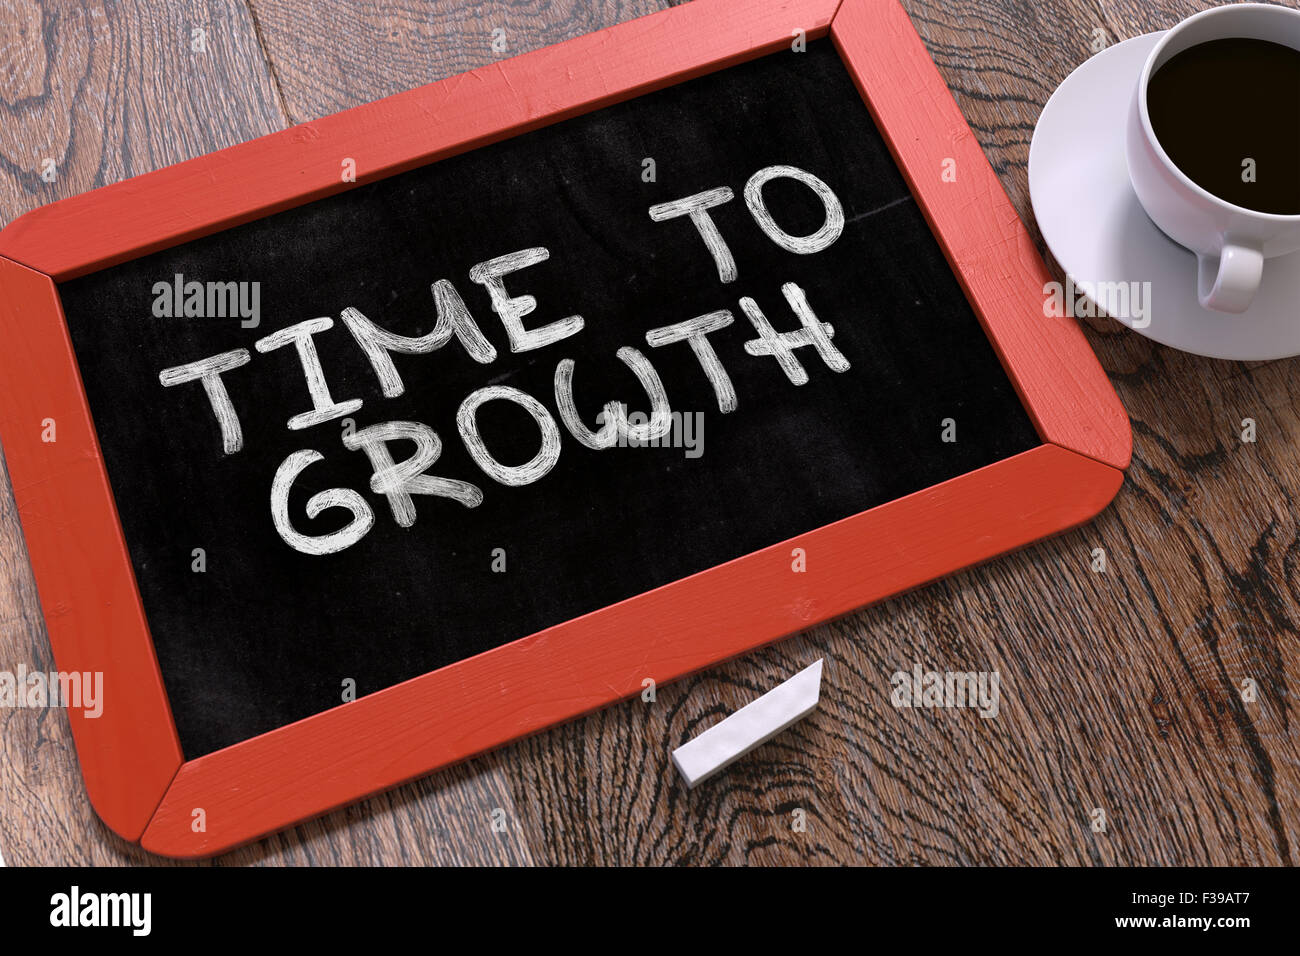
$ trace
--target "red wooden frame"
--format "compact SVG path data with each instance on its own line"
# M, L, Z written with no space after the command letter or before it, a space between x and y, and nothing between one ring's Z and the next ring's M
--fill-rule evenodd
M111 701L97 720L69 711L89 798L110 829L156 853L184 857L208 855L639 692L645 676L666 681L1086 521L1116 495L1130 454L1129 420L1075 322L1042 314L1048 272L898 0L698 0L35 210L0 232L0 431L58 668L103 672ZM796 31L833 38L1045 444L1035 449L190 762L183 761L55 283L353 187L339 182L338 156L353 156L365 183L786 47ZM807 574L789 574L791 546L815 549ZM42 441L45 419L57 422L57 442ZM192 812L203 808L207 830L194 833ZM946 160L956 161L956 182L940 177Z

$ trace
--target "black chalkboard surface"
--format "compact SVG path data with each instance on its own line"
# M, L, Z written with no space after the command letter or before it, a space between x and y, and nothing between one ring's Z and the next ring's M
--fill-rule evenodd
M185 757L191 759L340 704L348 680L362 696L1026 450L1041 442L829 39L775 54L61 284L61 299ZM559 425L559 459L538 481L514 487L493 479L470 457L456 419L463 400L485 386L511 386L537 399ZM414 495L415 523L400 527L384 495L370 490L370 456L344 446L344 436L389 421L423 423L442 440L429 474L474 485L483 497L476 508L436 495ZM591 429L609 400L646 412L647 395L618 353L629 345L653 364L673 410L691 423L691 447L584 447L562 422L555 398L556 365L571 358L576 409ZM844 210L843 234L816 254L798 255L776 245L754 221L741 190L760 168L794 165L828 184ZM372 362L340 318L347 307L400 336L427 335L438 317L431 285L447 279L496 356L479 363L457 339L427 354L391 354L404 393L386 398ZM356 489L372 509L375 523L361 539L331 554L305 554L287 544L271 517L272 484L285 459L306 448L320 454L292 483L287 515L300 533L320 536L347 526L344 508L307 517L307 499L326 488ZM475 264L538 246L550 256L503 278L510 295L536 297L529 329L580 314L582 330L543 347L514 353L485 285L470 279ZM808 382L796 386L774 357L745 350L758 335L739 301L750 297L779 333L801 328L782 287L794 282L849 366L837 372L812 346L794 350ZM317 316L334 322L312 338L333 401L363 403L332 419L291 431L287 420L313 408L295 346L259 352L256 341ZM158 315L158 288L188 281L257 283L257 319ZM160 372L240 348L250 360L221 374L241 430L241 448L226 455L212 404L198 381L164 387ZM687 342L651 347L646 332L723 309L735 320L707 337L734 386L735 411L720 413L717 394ZM539 453L539 427L519 405L495 400L478 409L478 431L496 461L519 466ZM688 217L653 221L649 207L725 186L735 198L708 210L734 261L735 279L727 283ZM825 207L803 183L776 177L762 189L764 204L784 233L807 236L824 224ZM944 441L944 419L953 419L957 441Z

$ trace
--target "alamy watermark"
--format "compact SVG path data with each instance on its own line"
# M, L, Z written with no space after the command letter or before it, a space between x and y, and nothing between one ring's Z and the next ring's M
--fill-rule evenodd
M257 328L260 323L260 282L213 281L203 282L195 280L186 281L183 274L177 272L170 281L157 281L152 288L153 299L152 313L155 317L164 318L194 317L201 318L218 318L239 317L243 328Z
M85 717L95 719L101 716L103 709L103 672L28 671L24 664L19 664L14 671L0 671L0 707L17 708L54 708L81 709Z
M51 926L57 928L128 928L135 937L149 936L151 932L152 893L146 892L83 892L78 885L72 885L67 893L55 893L50 899L51 910L49 920Z
M1042 313L1048 317L1093 317L1107 315L1136 329L1147 328L1151 322L1151 283L1147 281L1098 281L1080 280L1067 273L1065 283L1049 282L1043 285L1044 304Z
M704 412L657 412L653 415L640 411L626 412L620 411L620 416L625 426L617 429L617 434L611 445L622 448L650 447L655 448L681 448L685 450L685 458L696 459L702 457L704 438ZM603 429L608 419L606 412L602 411L597 416L597 424Z
M890 680L892 686L891 701L896 708L967 708L977 710L982 718L996 718L1000 707L1000 672L949 672L925 671L918 662L911 671L895 671Z

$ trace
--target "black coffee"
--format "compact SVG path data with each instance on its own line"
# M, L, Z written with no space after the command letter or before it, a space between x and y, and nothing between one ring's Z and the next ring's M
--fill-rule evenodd
M1174 56L1150 78L1147 97L1149 113L1156 138L1178 168L1199 186L1230 203L1257 211L1287 215L1300 214L1300 50L1268 41L1243 38L1225 38L1198 44Z

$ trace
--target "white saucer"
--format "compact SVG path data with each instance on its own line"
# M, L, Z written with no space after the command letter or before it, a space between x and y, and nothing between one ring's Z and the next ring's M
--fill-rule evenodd
M1141 208L1128 179L1124 145L1127 113L1139 73L1151 48L1163 34L1153 33L1124 41L1093 56L1069 75L1045 105L1032 138L1028 169L1032 206L1044 239L1062 269L1077 281L1150 282L1149 324L1139 328L1144 320L1115 317L1123 324L1160 343L1195 354L1233 360L1271 360L1300 354L1300 253L1265 260L1262 283L1249 310L1238 316L1202 309L1196 297L1196 256L1162 234Z

